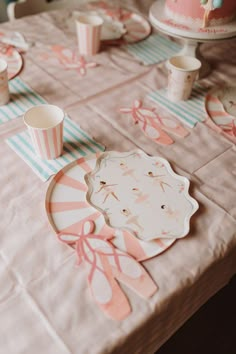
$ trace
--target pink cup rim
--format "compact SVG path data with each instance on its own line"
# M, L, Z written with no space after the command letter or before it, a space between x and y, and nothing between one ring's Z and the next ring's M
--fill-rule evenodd
M29 128L31 128L37 130L46 130L51 129L62 123L64 121L65 115L64 111L59 107L55 105L47 104L39 104L41 105L37 105L30 108L26 111L23 117L24 124ZM50 126L46 127L38 127L31 124L29 123L31 122L27 121L27 115L31 114L34 110L42 108L47 108L45 107L52 108L58 111L58 112L61 116L55 123Z

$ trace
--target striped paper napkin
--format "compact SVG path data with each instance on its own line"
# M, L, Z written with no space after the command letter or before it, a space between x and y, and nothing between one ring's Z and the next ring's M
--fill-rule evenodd
M192 92L190 98L186 101L173 102L168 99L167 94L167 90L166 88L158 90L147 95L148 98L154 101L172 114L183 123L187 125L188 127L193 128L197 122L201 122L206 119L205 100L205 96L209 88L206 88L199 85L195 85Z
M160 35L151 35L146 39L137 43L124 46L133 56L142 61L144 65L148 65L158 63L163 61L169 58L175 54L181 49L180 45L167 38Z
M27 130L10 137L6 140L9 146L22 158L43 181L45 181L51 176L59 171L63 167L69 163L79 158L84 157L92 153L100 152L105 150L104 146L96 142L90 137L74 122L70 118L66 117L64 121L64 141L63 154L58 158L54 160L42 160L38 157L35 154L32 150L31 140L29 134Z
M18 77L9 81L10 96L11 98L10 102L6 105L0 107L0 124L1 124L10 120L18 117L25 113L25 111L34 106L39 104L43 104L47 103L42 97L37 94L26 84Z

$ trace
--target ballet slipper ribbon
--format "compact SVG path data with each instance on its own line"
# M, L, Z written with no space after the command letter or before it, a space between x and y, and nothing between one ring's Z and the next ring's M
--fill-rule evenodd
M163 118L155 112L155 108L151 108L143 107L141 100L135 100L131 108L121 108L120 111L122 113L127 113L132 115L135 124L139 124L144 133L156 142L164 145L168 145L174 142L164 131L172 133L180 137L186 137L189 133L185 128L181 126L181 124L169 118Z

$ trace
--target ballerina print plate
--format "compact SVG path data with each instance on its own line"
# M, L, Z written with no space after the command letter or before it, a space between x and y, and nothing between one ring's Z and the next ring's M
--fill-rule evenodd
M48 219L54 231L57 233L61 232L76 233L79 227L87 220L93 220L95 223L95 233L106 235L113 235L112 243L119 249L128 253L139 261L148 259L161 253L171 246L175 242L175 238L162 238L147 242L141 240L135 237L126 230L112 229L106 224L103 214L92 207L88 202L86 198L87 190L87 186L84 179L85 174L91 172L95 167L99 155L92 155L85 158L81 158L69 164L57 173L52 179L47 191L45 205Z
M136 150L134 151L125 153L113 152L106 152L98 159L96 167L94 171L86 175L85 179L88 186L88 190L87 199L95 208L103 213L108 225L113 228L127 230L138 238L144 241L149 241L159 238L181 238L187 235L189 231L190 218L195 213L198 208L198 203L188 194L189 182L187 178L175 174L166 160L158 157L150 157L141 151Z

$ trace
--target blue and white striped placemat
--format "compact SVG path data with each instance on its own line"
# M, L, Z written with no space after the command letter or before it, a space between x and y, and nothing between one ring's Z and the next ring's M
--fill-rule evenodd
M30 108L34 106L39 104L43 104L47 103L41 96L37 94L25 83L18 77L9 81L10 98L10 102L4 106L0 106L0 124L1 124L15 118L20 116L26 112Z
M195 85L192 92L191 97L186 101L173 102L168 99L167 94L167 90L166 88L158 90L147 95L148 98L154 101L172 114L183 123L187 125L188 127L193 128L196 124L198 122L204 121L206 117L205 102L205 95L209 89L198 85Z
M74 122L70 118L66 117L64 123L64 149L62 156L54 160L41 160L34 152L31 144L31 140L27 130L10 137L6 140L9 146L22 158L43 181L45 181L51 176L59 171L63 167L69 163L79 158L84 157L90 154L103 151L105 150L104 146L96 142L90 137Z
M144 65L148 65L158 63L163 61L169 58L177 53L181 48L181 46L175 42L169 39L158 34L159 35L151 35L146 39L137 43L124 46L133 56L142 61Z

